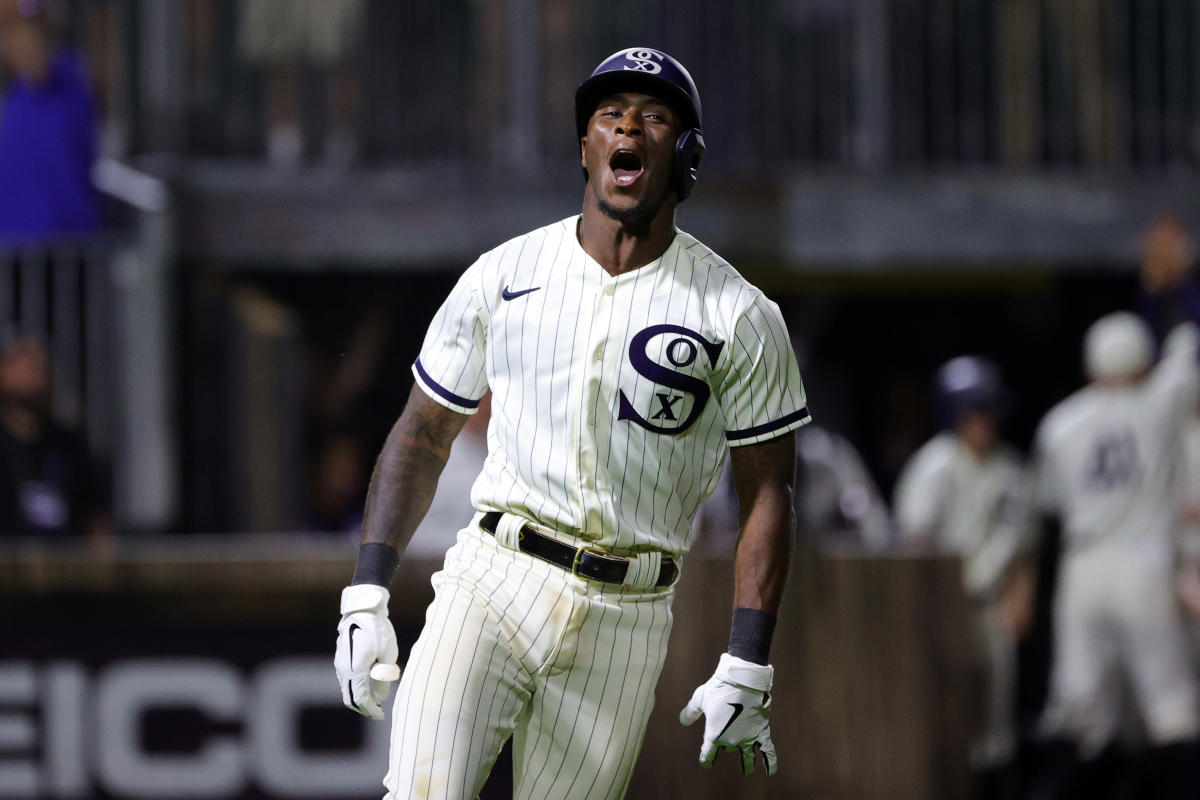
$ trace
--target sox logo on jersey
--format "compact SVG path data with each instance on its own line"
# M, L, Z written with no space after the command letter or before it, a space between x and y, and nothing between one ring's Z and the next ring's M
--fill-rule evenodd
M698 418L707 404L711 391L706 381L678 370L695 364L701 346L707 358L707 368L715 368L724 343L710 341L697 332L678 325L660 324L643 329L630 340L629 361L638 374L668 390L653 392L658 406L648 420L639 414L623 390L619 394L618 419L628 419L655 433L666 434L677 434L687 430ZM663 349L667 361L677 369L669 369L651 358L649 348L653 339L673 333L676 338L670 339ZM681 418L675 407L689 396L690 408Z

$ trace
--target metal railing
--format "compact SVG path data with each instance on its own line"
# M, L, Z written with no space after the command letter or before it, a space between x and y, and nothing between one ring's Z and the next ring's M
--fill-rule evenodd
M760 172L787 164L862 170L987 166L1018 169L1195 167L1200 159L1200 0L686 0L646 2L599 0L519 0L423 3L369 0L359 46L352 49L359 91L357 128L361 151L376 162L466 159L533 169L539 159L573 157L572 96L576 82L605 54L632 43L662 46L688 64L703 92L710 163ZM198 155L248 155L261 152L268 94L263 68L246 60L239 48L239 5L233 0L203 0L166 4L145 0L117 0L109 34L127 41L106 48L119 61L104 73L126 78L108 91L117 114L138 115L125 126L140 150L171 149ZM321 71L307 67L298 73L308 122L319 131L328 120Z
M120 529L161 530L175 521L179 502L178 427L175 422L170 281L173 236L169 197L164 183L107 158L96 164L92 177L98 189L134 210L131 230L84 239L70 238L18 249L0 249L0 329L37 337L46 344L53 383L53 409L56 419L83 432L95 459L111 464L113 484L113 518Z

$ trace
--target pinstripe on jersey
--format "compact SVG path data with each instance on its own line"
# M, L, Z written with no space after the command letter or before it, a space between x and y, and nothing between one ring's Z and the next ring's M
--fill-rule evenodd
M585 538L617 553L653 549L679 554L688 548L695 511L717 481L727 447L766 441L809 422L803 386L779 308L704 244L680 231L659 260L614 278L584 252L576 238L577 215L512 240L481 256L463 275L433 319L413 371L419 386L436 401L463 413L472 413L489 386L494 392L487 462L471 493L475 509L508 511L562 532L582 531Z

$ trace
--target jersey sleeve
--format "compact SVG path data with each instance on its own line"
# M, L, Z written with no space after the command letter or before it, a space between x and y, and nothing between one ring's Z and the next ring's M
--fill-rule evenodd
M429 397L446 407L464 414L474 414L488 388L485 357L488 314L480 292L481 266L478 261L461 277L431 321L418 357L412 367L416 382Z
M1061 494L1052 458L1051 427L1048 420L1043 420L1035 435L1030 469L1032 482L1031 494L1033 513L1040 515L1050 515L1061 514Z
M942 488L945 483L927 446L918 451L903 467L897 481L894 499L895 519L899 535L903 540L925 540L932 543L936 534L942 506Z
M729 365L716 390L726 423L726 438L729 446L742 446L770 440L798 428L811 421L802 380L786 327L776 304L760 295L738 319L728 345Z

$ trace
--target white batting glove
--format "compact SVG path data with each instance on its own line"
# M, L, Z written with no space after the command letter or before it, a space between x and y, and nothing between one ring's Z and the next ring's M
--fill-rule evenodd
M389 593L387 589L373 584L357 584L345 588L341 595L340 609L342 616L339 624L334 663L344 705L358 713L375 720L382 720L384 716L382 705L390 692L390 681L374 680L371 676L372 667L378 664L395 665L398 657L398 648L394 629L387 615Z
M704 767L711 767L721 749L740 751L743 774L754 773L755 747L761 752L768 776L776 773L777 759L769 728L770 691L773 679L773 666L752 663L726 653L721 656L715 673L706 683L697 688L680 714L681 725L689 726L703 715L705 719L704 735L699 760Z

